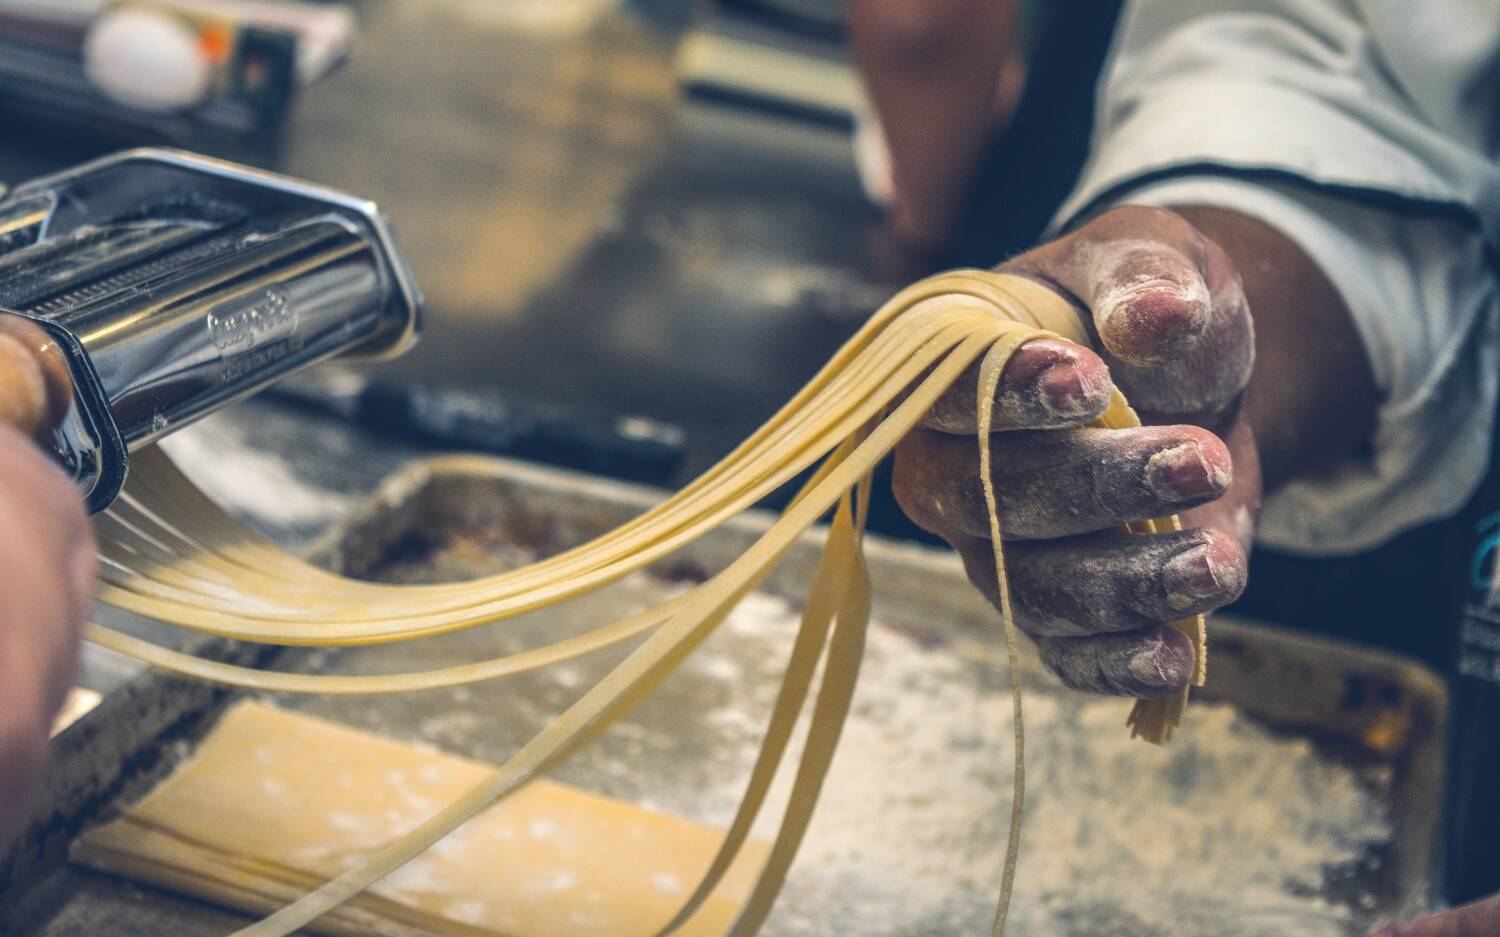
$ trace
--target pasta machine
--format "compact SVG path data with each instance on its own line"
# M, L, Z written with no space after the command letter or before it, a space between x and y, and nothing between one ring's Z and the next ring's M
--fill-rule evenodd
M414 341L420 325L421 297L388 225L372 203L339 192L241 166L167 149L140 149L114 155L19 186L0 199L0 345L30 352L33 377L0 357L0 417L31 432L76 480L93 512L108 507L124 482L130 453L293 372L333 356L379 358L397 355Z

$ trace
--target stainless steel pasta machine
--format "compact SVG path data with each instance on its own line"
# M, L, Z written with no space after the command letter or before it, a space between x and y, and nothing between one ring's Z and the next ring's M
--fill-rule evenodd
M0 418L29 430L80 484L91 510L102 510L115 498L126 475L130 452L308 365L336 356L380 358L399 354L416 338L421 320L421 297L386 220L370 201L270 173L174 150L140 148L20 185L0 200L0 348L32 356L30 369L0 365Z

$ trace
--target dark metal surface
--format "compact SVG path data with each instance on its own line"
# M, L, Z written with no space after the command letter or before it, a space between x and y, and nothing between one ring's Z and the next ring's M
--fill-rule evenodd
M404 439L446 450L471 451L513 457L602 476L655 485L670 485L685 454L685 436L680 428L635 415L606 419L558 405L532 404L520 405L490 386L407 379L385 379L344 369L329 368L279 383L268 392L271 399L324 413L333 413L389 438Z

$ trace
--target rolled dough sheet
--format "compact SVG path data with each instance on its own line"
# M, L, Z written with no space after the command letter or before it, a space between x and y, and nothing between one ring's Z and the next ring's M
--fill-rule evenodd
M84 834L74 846L73 860L257 914L274 908L354 865L365 855L418 824L486 775L492 767L252 702L234 706L180 769L118 819ZM647 937L669 920L697 884L722 839L723 831L539 779L501 801L320 925L317 932L330 934L455 935ZM685 937L717 937L728 930L769 850L765 841L751 840L712 897L680 932Z

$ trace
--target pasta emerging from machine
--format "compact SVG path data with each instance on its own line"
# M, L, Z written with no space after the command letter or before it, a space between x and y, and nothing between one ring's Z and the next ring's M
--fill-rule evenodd
M981 362L977 436L1012 674L1017 654L994 493L989 483L989 428L994 387L1011 353L1029 340L1050 335L1085 340L1072 307L1042 287L1020 278L971 270L923 280L892 299L789 404L721 462L648 513L595 540L518 570L474 581L442 585L392 586L346 580L288 555L225 515L154 449L139 455L123 495L99 521L104 569L100 598L106 604L204 633L269 644L339 646L412 640L500 620L577 596L644 567L747 508L816 464L817 469L769 532L734 562L679 598L554 644L439 670L372 676L267 672L192 657L95 625L89 640L184 675L240 687L291 692L355 694L397 692L493 679L556 663L644 634L650 636L619 665L483 783L346 874L243 934L252 937L289 934L387 875L480 811L553 767L644 698L713 630L799 536L832 510L833 521L756 767L718 856L680 914L659 932L668 935L710 894L749 836L826 647L827 663L787 812L765 867L733 933L753 935L766 916L793 860L836 745L858 673L872 587L859 552L872 470L941 394L975 361ZM1135 733L1154 743L1168 740L1187 703L1183 694L1136 704L1128 720ZM1023 751L1018 737L1015 795L995 933L1003 930L1024 795ZM1196 617L1174 623L1195 642L1198 684L1204 677L1203 621ZM1118 428L1138 423L1123 399L1117 397L1100 424ZM1175 530L1175 518L1132 524L1139 531ZM1021 697L1012 681L1019 737Z
M390 353L410 341L419 300L383 220L366 201L188 155L141 151L20 188L0 205L0 257L16 269L0 289L0 353L41 336L38 363L16 362L20 392L0 382L0 418L29 429L78 478L98 515L103 604L193 631L267 645L336 647L409 641L492 623L570 600L662 559L810 471L797 497L756 543L703 583L659 605L548 645L435 670L374 675L326 675L245 668L176 651L100 625L90 626L87 640L182 675L246 689L329 694L397 693L497 679L547 666L636 638L640 644L554 721L467 793L330 882L240 935L289 935L370 887L480 812L559 764L646 697L706 638L812 526L831 515L831 524L761 747L737 813L699 884L660 935L672 934L705 902L745 846L824 662L788 805L764 866L730 933L750 937L765 920L793 861L834 755L859 672L873 589L861 550L873 469L969 367L979 364L977 440L1016 715L1015 782L994 933L1004 931L1024 804L1024 761L1017 647L988 447L994 392L1007 361L1024 343L1044 336L1089 341L1074 309L1054 292L1023 278L974 270L925 279L892 298L789 403L724 459L654 508L590 542L515 570L477 580L434 585L382 585L343 578L286 553L227 515L149 444L172 428L334 352ZM1173 697L1137 702L1127 721L1135 734L1158 744L1169 739L1188 702L1185 690ZM1205 677L1203 618L1173 622L1194 644L1198 686ZM1120 429L1140 424L1119 393L1097 425ZM1129 524L1137 533L1177 530L1170 517ZM151 215L142 205L166 205L170 216Z

